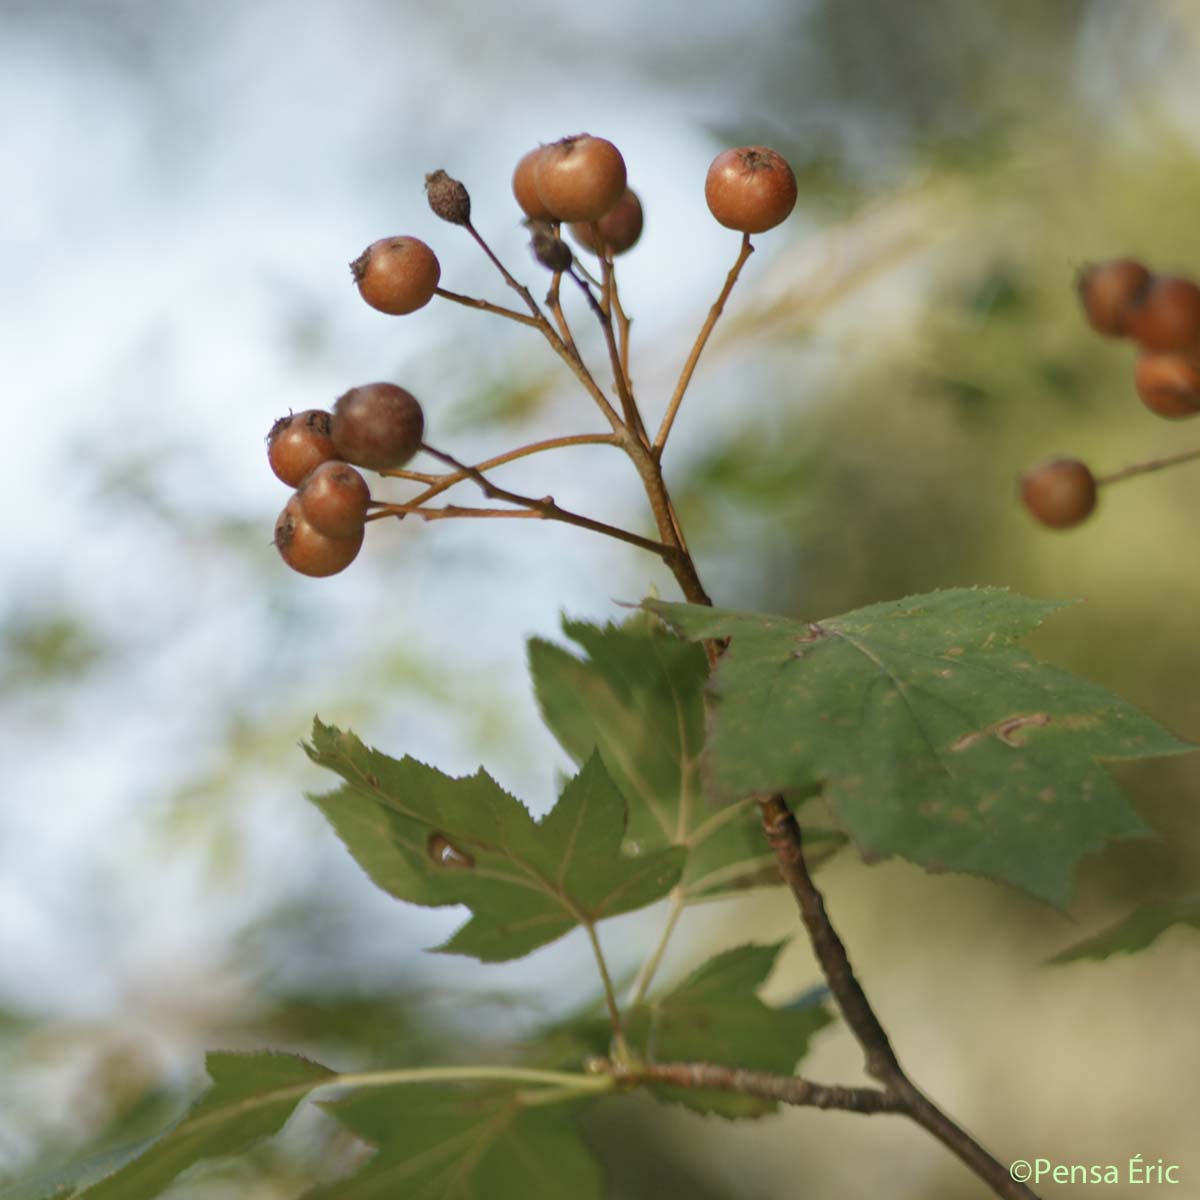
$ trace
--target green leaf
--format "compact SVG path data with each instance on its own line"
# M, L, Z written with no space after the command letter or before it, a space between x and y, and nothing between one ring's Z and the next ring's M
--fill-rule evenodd
M641 853L679 844L689 851L681 882L690 898L714 895L733 889L779 882L779 875L760 828L754 804L739 802L719 812L704 799L700 776L705 733L704 690L708 675L707 657L700 647L670 635L644 613L624 624L601 627L563 619L563 630L585 653L583 659L552 643L532 638L528 644L530 670L545 722L570 757L579 764L597 752L630 805L627 838ZM830 851L842 842L841 834L813 831L812 842Z
M784 943L763 946L747 945L716 955L672 990L636 1008L631 1012L627 1031L633 1043L655 1061L701 1061L789 1076L806 1053L813 1034L833 1020L821 1004L785 1009L768 1008L756 994L772 969ZM758 1116L777 1110L777 1102L728 1093L655 1086L656 1094L701 1112L717 1114L729 1118Z
M603 1192L600 1168L583 1143L564 1103L525 1106L514 1091L421 1086L380 1091L366 1090L321 1106L360 1138L376 1148L376 1153L354 1177L313 1193L312 1200L466 1200L528 1200L535 1197L568 1197L572 1200L600 1200Z
M1200 930L1200 896L1192 896L1181 899L1148 903L1141 906L1124 918L1096 935L1076 943L1047 960L1051 965L1087 959L1101 960L1117 953L1135 953L1148 947L1163 933L1174 925L1185 925Z
M1061 605L1025 599L998 589L958 589L876 605L817 623L649 600L644 605L690 639L731 638L710 685L714 712L709 744L714 786L728 796L823 786L827 803L869 860L899 854L932 870L970 871L1015 885L1060 907L1066 902L1073 865L1112 838L1148 832L1097 760L1172 754L1192 749L1109 692L1036 660L1012 644Z
M317 762L343 775L345 787L313 800L375 884L400 899L427 906L464 904L474 916L440 950L496 962L519 957L560 937L576 926L643 907L664 895L679 879L685 852L673 847L633 856L622 852L626 818L626 805L598 757L591 759L567 785L554 809L539 825L527 809L483 772L458 780L406 757L399 761L366 747L354 736L316 722L308 753Z
M261 1140L278 1132L306 1094L313 1088L334 1075L328 1069L302 1057L279 1053L210 1053L205 1066L214 1083L187 1115L128 1166L82 1192L94 1200L148 1200L159 1195L180 1173L202 1160L242 1153Z
M139 1156L179 1122L181 1106L177 1095L155 1089L139 1099L129 1108L115 1117L107 1127L64 1162L60 1157L50 1166L38 1167L19 1178L0 1182L0 1200L47 1200L75 1195L79 1189L112 1175L128 1162Z
M581 764L597 749L615 782L630 802L629 839L658 846L677 841L680 827L686 828L699 795L700 758L704 741L704 687L707 677L707 660L702 648L654 629L646 618L632 626L597 626L563 619L563 632L583 649L587 657L581 660L559 646L534 638L527 645L534 690L547 725L573 760Z

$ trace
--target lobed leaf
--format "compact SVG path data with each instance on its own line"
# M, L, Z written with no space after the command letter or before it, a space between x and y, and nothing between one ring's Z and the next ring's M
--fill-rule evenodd
M998 589L957 589L872 606L816 623L650 600L643 605L691 640L732 639L709 684L713 710L709 741L713 784L724 797L823 787L827 802L868 860L899 854L929 869L972 872L1010 883L1059 906L1065 903L1074 864L1110 839L1148 833L1099 762L1193 750L1106 690L1034 660L1013 643L1061 605L1025 599Z
M685 852L670 847L633 856L624 853L626 803L596 756L565 786L557 805L539 825L525 808L481 770L475 776L456 779L407 757L399 761L366 747L354 736L316 722L308 751L313 760L341 774L347 783L335 793L311 797L371 879L395 897L426 906L466 904L473 917L439 949L495 962L519 957L560 937L579 924L588 924L653 903L678 882Z
M703 795L701 772L705 735L704 691L709 672L703 648L667 634L659 623L640 613L623 626L599 626L563 619L563 632L584 651L582 659L557 645L536 638L527 643L530 671L545 723L576 764L598 753L629 805L628 841L642 852L679 844L689 851L681 882L690 898L718 895L729 890L779 882L777 868L759 827L755 805L743 800L718 811ZM841 834L813 830L810 843L828 853L842 843Z
M685 640L654 632L647 619L634 626L596 626L563 618L563 633L581 647L587 657L579 658L558 646L534 637L527 645L533 687L547 725L574 762L581 763L598 750L613 779L630 802L629 838L636 843L661 845L682 839L677 835L689 825L698 792L700 758L704 742L704 691L708 664L703 650Z
M268 1052L251 1054L209 1053L205 1066L214 1083L185 1116L131 1163L79 1193L95 1200L153 1200L182 1172L203 1160L243 1153L261 1140L278 1132L307 1093L334 1074L323 1066L296 1055Z

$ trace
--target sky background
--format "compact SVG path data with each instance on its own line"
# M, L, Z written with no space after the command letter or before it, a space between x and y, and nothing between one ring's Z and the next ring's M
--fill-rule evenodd
M0 2L0 160L8 165L0 221L0 380L15 441L0 483L6 522L0 590L0 1171L17 1170L97 1123L106 1062L137 1083L193 1078L201 1048L246 1036L266 995L326 985L484 993L531 987L552 1009L585 999L585 948L571 941L509 968L425 955L462 917L401 908L371 888L301 795L330 785L297 749L315 712L395 754L409 751L453 774L487 769L541 812L569 763L540 726L524 666L524 638L555 636L561 612L604 621L670 577L628 548L536 522L373 526L358 562L333 580L307 580L284 570L269 541L287 491L267 469L263 440L274 419L376 378L395 379L423 399L431 442L468 460L538 437L599 427L528 332L439 301L402 320L369 310L354 292L346 264L376 237L411 233L435 246L445 287L506 303L503 286L469 239L427 211L422 178L440 166L468 184L475 222L510 268L539 290L508 185L514 163L532 145L586 129L619 145L647 213L644 243L620 265L641 394L663 396L738 247L703 208L703 172L721 145L750 140L779 145L799 167L802 205L788 227L764 236L698 380L667 464L694 503L705 582L725 604L853 604L951 583L995 582L1090 599L1082 633L1061 648L1115 680L1113 632L1155 613L1155 588L1194 590L1193 554L1135 557L1191 530L1186 480L1130 495L1124 514L1073 542L1034 542L1011 502L1011 474L1031 457L1074 446L1114 459L1174 448L1177 433L1104 419L1071 397L1034 409L1013 361L1049 346L1088 383L1129 369L1079 329L1068 284L1080 261L1133 247L1179 269L1200 261L1188 225L1196 194L1197 21L1188 4L970 5L859 3L519 3L492 10L468 3ZM740 510L704 495L716 448L755 428L764 479L804 475L812 448L785 453L811 411L814 447L841 433L837 475L816 498L853 496L836 545L781 518L778 493ZM643 522L633 476L597 450L524 463L505 480L633 528ZM1008 336L994 306L972 325L947 303L984 278L983 261L1026 265L1049 318ZM894 412L920 369L958 386L984 355L990 407L958 399L953 433L855 408L869 389ZM1144 671L1127 686L1151 711L1194 679L1188 604L1141 647ZM1009 898L981 902L978 929L1011 918L1013 947L1039 922ZM637 915L613 924L613 957L628 966L645 927ZM876 438L931 448L920 463L891 464ZM931 1033L913 1049L954 1079L952 1056ZM936 1156L901 1142L918 1181L939 1177ZM795 932L789 913L755 908L764 936ZM1173 729L1200 736L1195 696L1181 700ZM1066 1027L1081 995L1069 983L1048 1010ZM898 1010L923 999L884 963ZM977 458L927 462L964 444L973 419ZM1168 986L1199 983L1194 954ZM828 412L821 400L849 392L855 403ZM521 1022L499 1003L487 1021ZM988 491L977 516L968 480Z
M648 19L631 3L594 13L528 4L491 16L473 6L364 3L4 5L0 105L21 119L4 122L0 150L11 168L0 226L7 283L1 296L4 390L23 418L19 467L4 474L4 502L25 514L6 531L3 619L8 636L1 753L7 765L0 828L0 1007L73 1029L134 1029L155 1067L189 1078L214 1018L249 1005L262 974L409 979L415 970L478 986L478 965L420 955L460 923L457 914L400 911L370 887L299 794L328 784L296 749L316 711L396 750L412 749L449 772L472 772L486 753L493 774L543 810L567 761L541 729L524 669L524 637L555 632L560 610L604 618L666 577L628 553L556 528L464 523L374 529L356 568L333 580L307 581L284 570L269 543L286 491L266 467L263 440L274 419L376 378L397 378L424 399L430 438L465 458L514 443L472 426L470 405L522 378L537 347L471 312L438 304L404 321L380 316L357 299L345 264L379 235L413 233L437 247L446 286L503 300L504 289L469 239L434 219L423 200L424 173L443 166L469 182L477 223L507 262L534 279L508 184L514 162L530 146L590 127L620 143L659 234L658 262L632 263L625 279L647 338L667 335L718 282L737 246L705 213L699 191L713 144L702 123L728 118L733 104L701 78L655 87L646 59L672 55L689 5L665 5ZM35 1053L4 1108L42 1111L29 1129L16 1116L0 1141L3 1166L21 1165L55 1119L65 1121L96 1040L80 1034L70 1055ZM264 960L244 945L259 924L297 906L311 913L307 926L269 938ZM690 48L725 46L735 17L714 4ZM540 473L566 504L579 460ZM624 478L609 511L637 522L636 496ZM580 956L575 946L547 971L562 983ZM595 428L574 396L557 413Z

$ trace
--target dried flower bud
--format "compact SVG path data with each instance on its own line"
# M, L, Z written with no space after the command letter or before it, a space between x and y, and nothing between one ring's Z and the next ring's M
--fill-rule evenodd
M470 219L470 198L466 188L461 182L452 178L444 170L440 169L426 175L426 189L428 201L431 209L440 218L453 224L466 225Z
M529 220L527 224L531 234L531 249L535 258L542 265L553 272L562 272L569 269L573 260L572 252L565 242L555 233L553 226L545 222Z

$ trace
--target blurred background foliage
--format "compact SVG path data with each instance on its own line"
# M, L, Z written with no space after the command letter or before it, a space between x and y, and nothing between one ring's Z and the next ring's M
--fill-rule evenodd
M599 14L528 1L493 19L471 6L359 1L340 10L254 4L8 3L0 7L13 91L42 65L28 119L3 135L10 161L29 162L1 228L27 283L3 294L6 328L28 326L9 363L38 482L9 473L10 504L45 499L17 530L0 603L0 706L8 778L0 832L0 1180L138 1138L196 1082L201 1047L291 1046L339 1068L505 1056L531 1027L587 999L578 947L557 947L509 970L421 957L457 923L453 914L411 914L373 893L299 794L326 786L295 748L314 710L382 746L464 773L480 763L543 808L564 762L540 728L523 669L523 637L554 636L557 610L598 620L668 578L624 549L537 527L381 529L347 576L315 586L281 572L267 541L280 496L257 441L280 411L317 405L372 374L445 395L433 439L463 457L574 429L582 401L521 331L437 306L397 327L327 283L361 245L387 232L416 232L439 248L447 286L499 297L486 268L422 211L420 177L443 164L472 188L478 222L512 263L526 263L506 187L511 164L527 146L585 126L622 144L648 212L645 241L623 266L641 396L652 419L737 246L703 214L698 180L722 144L772 143L796 165L802 201L790 225L762 238L697 376L667 457L669 479L708 589L721 604L818 617L937 586L1002 585L1035 596L1081 599L1033 639L1038 653L1126 695L1184 737L1200 738L1194 467L1116 485L1088 525L1064 535L1037 530L1014 502L1015 475L1059 451L1106 470L1192 446L1198 431L1148 415L1133 396L1131 350L1087 331L1071 287L1081 263L1120 254L1200 275L1199 12L1185 0L904 0L756 0L740 6L614 3ZM1158 839L1115 847L1086 864L1070 919L987 884L839 857L823 874L834 916L915 1078L1002 1155L1105 1162L1184 1155L1197 1103L1196 934L1176 929L1139 957L1049 969L1040 960L1144 900L1194 890L1200 856L1198 764L1182 759L1119 770ZM587 1126L617 1196L767 1197L799 1181L814 1195L964 1198L979 1190L923 1135L876 1120L802 1113L735 1129L638 1100L604 1103ZM787 899L767 892L694 915L667 967L676 976L714 947L797 934ZM643 525L633 476L582 450L542 474L561 502ZM321 1140L313 1132L182 1195L299 1196ZM827 1080L859 1078L854 1043L838 1028L824 1033L805 1072ZM626 917L608 935L619 969L628 969L654 922ZM797 942L771 988L778 1000L813 982L812 960ZM59 154L57 119L75 111L97 159ZM82 263L73 289L45 278L74 257ZM69 82L109 90L67 103Z

